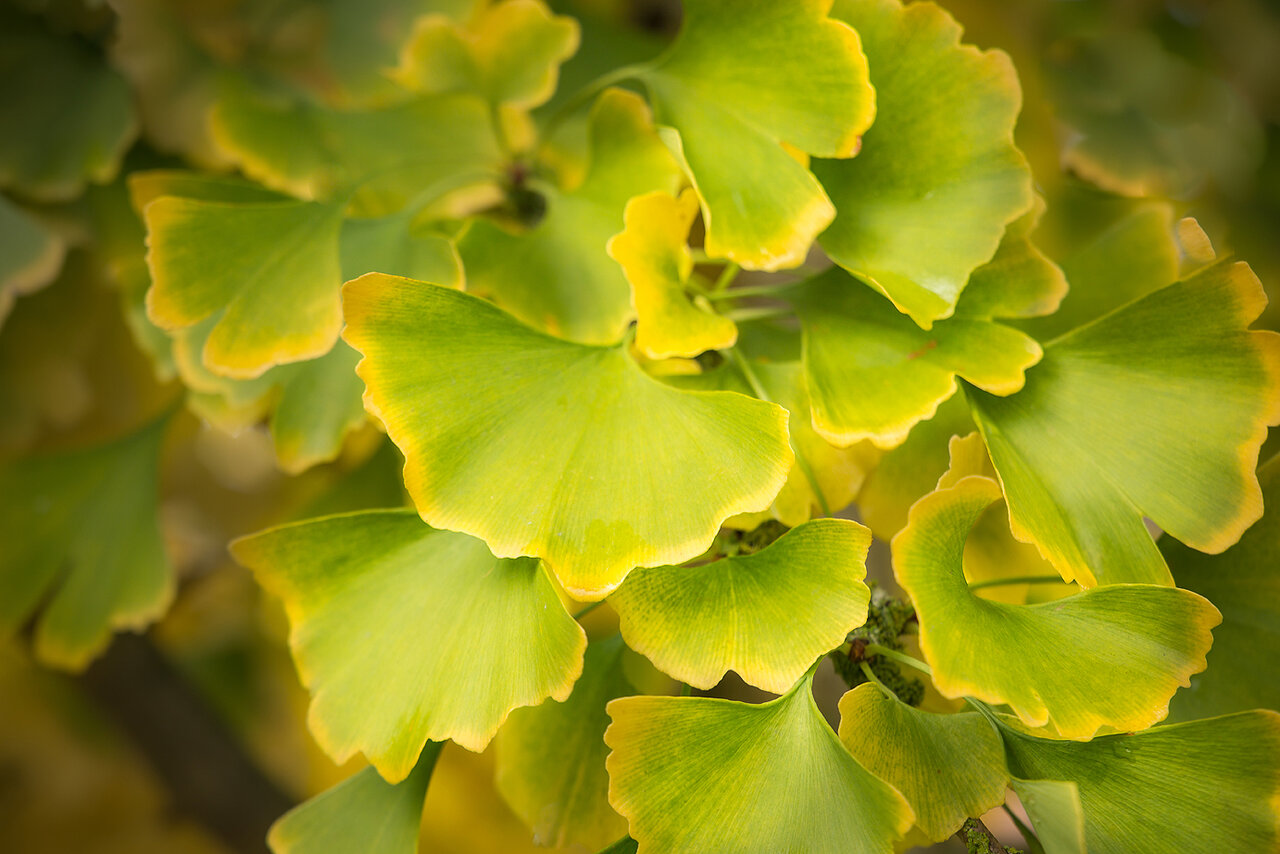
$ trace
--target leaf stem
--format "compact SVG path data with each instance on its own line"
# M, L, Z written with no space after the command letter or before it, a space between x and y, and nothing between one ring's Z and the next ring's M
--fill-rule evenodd
M796 287L800 282L790 282L781 284L741 287L729 290L720 290L708 298L714 300L720 300L753 297L771 297L780 296L787 291Z
M1021 576L1006 578L991 579L970 583L967 588L971 591L992 587L1019 584L1039 584L1054 583L1067 584L1059 575L1035 575L1033 576Z
M731 261L725 265L712 287L708 299L714 299L719 298L714 295L725 290L732 282L740 270L739 264Z
M721 314L736 322L743 322L791 316L793 312L788 308L760 308L753 307L731 310Z
M1043 848L1033 830L1005 803L1001 805L1023 837L1026 844L1030 847L1033 852L1038 852L1038 854L1043 854Z
M595 602L593 602L580 609L572 615L574 621L579 620L586 615L603 605L605 600L602 599Z
M563 123L603 90L622 81L640 76L647 68L647 64L635 64L616 69L593 80L557 106L547 119L540 133L540 145L551 139Z
M899 651L874 643L867 643L864 649L866 654L880 655L911 667L931 676L933 671L930 666L922 661Z
M897 699L896 694L890 689L878 678L865 660L858 662L860 668L867 680L875 684L885 695L891 699Z

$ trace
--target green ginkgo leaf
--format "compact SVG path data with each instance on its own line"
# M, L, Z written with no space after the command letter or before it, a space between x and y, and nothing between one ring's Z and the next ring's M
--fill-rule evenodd
M1011 785L1032 822L1037 839L1046 854L1089 854L1086 847L1084 817L1077 784L1070 781L1042 780L1025 780L1014 778Z
M979 816L1003 803L1009 781L1001 741L991 723L978 713L938 714L915 709L868 681L847 692L841 700L839 737L860 765L901 792L915 811L917 827L932 841L939 842L954 834L969 816Z
M381 420L406 458L405 481L419 511L428 524L478 535L498 556L534 555L545 559L574 598L598 600L618 586L632 567L680 563L704 552L726 517L767 507L781 487L793 460L786 433L787 413L779 407L730 392L698 392L675 390L646 376L621 347L605 348L570 343L539 333L477 297L419 282L371 273L345 285L346 340L365 356L358 369L366 384L366 408Z
M1147 731L1100 736L1086 743L1057 741L1040 737L1002 719L1000 728L1011 773L1027 780L1074 781L1083 813L1085 840L1089 854L1183 854L1202 851L1272 852L1280 842L1280 715L1271 710L1257 710L1205 720L1154 728ZM1056 822L1070 824L1070 815L1058 814Z
M0 126L6 130L0 136L0 188L16 189L26 196L46 201L68 200L79 194L88 182L105 183L115 177L125 153L138 131L128 84L104 64L100 53L78 38L56 36L37 20L8 7L0 12Z
M26 458L0 466L0 540L6 544L0 555L0 637L10 637L40 608L34 635L35 654L44 662L65 669L80 669L105 648L115 629L141 629L164 612L174 593L174 579L166 558L158 522L159 459L167 418L161 418L131 435L105 445L76 452Z
M812 676L804 677L784 695L768 703L752 705L720 699L639 697L616 700L607 707L613 721L604 737L612 752L608 759L611 804L629 821L631 835L645 852L794 852L798 854L889 854L912 823L912 809L896 790L866 770L848 753L816 707L811 694Z
M147 296L148 315L158 326L171 331L189 327L212 316L217 317L205 340L201 362L214 373L245 380L259 376L273 366L322 356L331 349L342 326L338 240L344 210L340 204L293 201L241 203L163 196L147 204L144 213L147 226L152 287Z
M332 460L339 456L344 438L364 423L367 417L362 402L363 385L355 370L360 355L340 339L328 354L305 363L280 369L279 393L269 420L269 426L277 458L282 469L290 473L299 473L316 464Z
M560 849L576 843L595 852L626 833L626 822L609 806L605 760L608 750L602 738L610 720L604 708L612 699L637 693L623 673L622 660L625 648L619 635L589 644L585 653L583 673L566 702L547 701L536 707L515 710L497 736L496 787L513 810L533 829L534 843Z
M546 101L555 90L559 66L577 50L580 36L578 23L571 17L555 15L539 0L505 0L482 9L468 21L459 23L443 15L421 16L403 49L393 78L408 89L429 94L469 92L479 95L494 104L530 109Z
M361 751L388 782L398 782L408 775L427 741L453 740L471 750L483 750L512 709L538 703L549 697L565 700L580 672L585 635L560 604L551 582L535 559L497 560L482 542L466 535L428 528L408 509L343 514L279 527L232 542L235 559L252 569L261 584L283 600L291 625L290 643L302 680L313 694L308 723L318 742L338 763Z
M867 62L854 29L827 16L832 0L795 0L783 4L766 0L745 0L731 4L701 0L685 4L682 28L673 46L653 63L639 68L638 76L648 88L667 143L684 164L701 199L708 254L728 258L749 269L774 270L801 264L815 237L832 221L836 211L817 180L782 144L814 156L847 158L854 155L875 114L875 94L868 82Z
M1043 198L1036 196L1034 208L1008 226L993 258L971 274L956 306L958 316L1016 318L1039 317L1054 314L1068 293L1068 280L1065 272L1037 247L1031 237L1046 209Z
M61 268L66 250L65 240L7 197L0 195L0 326L8 315L16 298L42 288L53 280Z
M870 593L864 582L871 532L856 522L840 519L819 519L806 522L754 554L730 557L693 567L666 566L634 571L608 601L619 615L621 633L631 648L649 658L662 672L700 689L711 689L732 669L746 682L773 693L783 693L795 683L818 657L841 644L847 634L865 621Z
M286 813L271 826L266 840L273 854L347 854L357 851L367 854L416 854L424 802L436 761L443 746L443 742L427 742L412 772L396 785L384 781L373 767L367 767Z
M621 270L605 251L610 238L623 228L623 212L629 198L653 191L675 192L680 180L679 170L655 132L648 109L638 95L613 88L601 96L589 115L590 163L584 182L570 191L544 187L547 211L541 222L525 233L515 235L489 220L476 220L459 242L470 291L491 298L525 322L562 337L591 344L617 343L633 316L629 285Z
M1039 605L1013 605L979 598L969 590L962 566L967 535L985 509L1002 496L998 484L985 476L967 476L921 499L911 509L908 525L892 541L895 576L914 603L920 627L920 647L933 670L932 679L939 692L948 697L975 697L991 703L1006 704L1030 726L1045 726L1067 738L1090 738L1103 725L1125 730L1142 730L1165 718L1173 692L1205 667L1205 655L1212 641L1210 629L1221 621L1218 611L1200 595L1169 586L1128 584L1107 586Z
M1192 679L1191 687L1178 693L1171 704L1171 719L1182 719L1203 717L1256 708L1280 709L1280 574L1276 573L1280 545L1280 455L1259 468L1258 476L1268 512L1243 534L1239 542L1221 555L1208 556L1193 550L1166 536L1158 543L1178 584L1205 596L1223 612L1223 624L1214 632L1215 640L1206 671Z
M861 35L876 93L876 122L864 137L861 154L850 160L814 163L812 168L840 212L820 240L829 257L882 292L923 328L951 315L971 273L994 256L1007 224L1027 212L1033 204L1030 170L1013 141L1013 129L1022 98L1016 74L1010 58L1000 51L979 51L960 42L961 29L949 15L933 3L902 4L899 0L839 0L832 15L852 25Z
M900 445L916 423L933 417L940 403L955 394L958 375L995 394L1008 395L1022 389L1025 370L1039 360L1043 351L1033 339L1012 328L981 317L954 317L925 331L895 309L886 300L835 266L785 294L798 313L803 331L803 363L811 400L813 428L829 442L841 446L868 439L884 449Z
M697 195L687 188L678 199L661 191L636 197L627 203L624 217L625 229L610 240L607 247L609 255L618 262L631 286L636 318L635 346L648 358L694 357L705 351L733 346L737 339L737 328L732 320L690 300L685 291L694 266L687 244L688 235L698 211Z
M1228 548L1262 514L1262 498L1253 470L1268 424L1280 423L1280 335L1246 329L1267 303L1261 285L1245 263L1220 263L1140 299L1051 343L1019 394L1001 398L967 387L970 408L989 448L1007 498L1015 536L1034 544L1065 578L1086 586L1120 582L1172 583L1168 570L1143 521L1145 515L1179 540L1199 550L1216 553Z

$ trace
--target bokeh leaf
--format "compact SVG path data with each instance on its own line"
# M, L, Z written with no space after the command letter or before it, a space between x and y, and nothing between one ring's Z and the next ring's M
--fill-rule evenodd
M771 270L800 265L818 233L830 223L836 211L815 177L782 146L785 142L799 151L822 157L850 157L858 151L860 139L875 115L875 93L868 83L867 64L855 30L826 16L832 0L797 0L785 4L761 0L728 4L702 0L685 4L682 28L673 46L639 74L649 91L667 143L685 165L702 201L708 254L728 258L747 268Z
M949 15L933 3L902 4L899 0L839 0L832 15L852 25L862 37L876 93L876 122L864 137L862 152L854 159L814 163L812 168L840 212L820 240L830 258L881 291L923 328L951 315L972 271L993 258L1007 224L1027 212L1033 203L1030 171L1013 141L1013 129L1022 98L1014 66L1005 54L960 44L961 29Z
M933 669L932 679L939 692L950 698L969 696L993 703L1005 703L1030 726L1045 726L1067 738L1090 738L1103 725L1125 730L1142 730L1165 718L1173 692L1205 667L1205 655L1212 641L1210 630L1221 618L1210 602L1190 591L1158 585L1110 585L1039 605L1017 605L980 599L969 590L962 567L967 534L986 508L1000 498L999 486L987 477L968 476L921 499L912 507L908 525L892 540L895 576L914 604L920 627L920 647Z
M0 538L6 545L0 557L0 635L12 636L39 607L34 637L35 655L49 665L79 670L106 647L114 629L141 629L164 612L174 593L174 579L164 550L158 519L158 484L161 446L168 418L160 418L133 434L99 447L53 455L29 457L0 465Z
M992 725L979 713L938 714L919 710L902 702L869 681L846 693L840 702L839 737L857 761L870 772L901 791L916 813L916 825L934 842L942 841L956 832L968 816L979 816L1003 803L1009 779L1000 739Z
M619 635L590 643L585 653L583 673L565 702L549 700L536 707L515 710L497 736L496 786L512 809L533 829L535 843L559 849L577 843L595 852L626 833L626 823L609 805L605 758L608 751L602 737L610 721L604 707L615 698L637 693L623 674L622 659L625 649Z
M388 782L399 782L409 774L426 742L450 739L471 750L483 750L512 709L541 702L548 697L567 698L580 672L585 635L564 610L548 577L534 559L495 559L482 542L462 534L428 528L409 510L388 510L339 515L274 528L233 542L232 553L286 606L291 626L290 642L302 679L313 695L308 721L317 741L336 762L362 751Z
M1007 496L1014 533L1021 541L1034 542L1064 577L1086 586L1120 582L1171 583L1169 571L1143 523L1144 514L1181 542L1213 554L1228 548L1262 513L1262 497L1253 471L1267 425L1280 422L1280 335L1246 329L1267 302L1257 278L1244 263L1220 263L1136 301L1051 343L1019 394L1002 398L968 387L967 397Z
M636 570L608 600L619 615L621 633L631 648L645 655L662 671L696 688L711 689L732 669L748 683L773 693L782 693L792 686L818 657L841 644L847 634L865 621L870 593L864 582L870 532L856 522L840 519L816 519L794 528L760 551L690 567L670 566Z
M565 588L576 598L598 600L618 586L631 568L683 562L707 549L725 517L766 507L781 487L793 459L786 438L786 412L779 407L729 392L685 392L668 387L646 376L622 349L585 346L545 336L474 296L405 279L370 274L345 285L346 340L365 356L358 369L366 384L366 406L386 425L389 435L406 456L405 481L420 513L429 523L481 537L500 556L534 555L546 559Z
M607 247L610 256L620 265L631 287L636 319L635 346L648 358L694 357L706 350L729 348L737 341L737 329L732 320L692 301L685 293L694 266L687 244L688 235L698 211L697 195L688 188L678 198L659 192L637 196L628 202L624 215L625 229L610 239Z
M811 677L806 676L781 698L756 706L721 699L638 697L616 700L607 707L613 721L604 737L612 751L608 760L611 803L628 821L641 853L675 851L755 852L773 851L888 854L910 825L913 812L901 795L852 758L818 711L811 694Z
M65 240L7 197L0 195L0 326L8 315L16 298L44 287L54 279L61 268L66 250Z

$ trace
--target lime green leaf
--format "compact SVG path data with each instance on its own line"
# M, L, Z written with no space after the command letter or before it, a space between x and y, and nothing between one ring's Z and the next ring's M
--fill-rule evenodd
M339 455L345 436L365 423L366 416L362 401L363 385L355 371L360 355L339 339L329 353L315 360L281 370L280 390L269 424L276 454L282 468L288 473L298 473L318 463L333 460Z
M701 198L708 254L727 257L749 269L771 270L800 265L818 233L830 223L836 211L814 176L783 147L782 142L816 157L850 157L858 151L859 141L875 116L875 99L857 32L827 16L832 0L797 0L787 3L758 0L730 4L704 1L685 3L683 28L669 51L639 73L649 90L660 123L668 127L663 138L685 165Z
M1013 64L1002 51L980 51L959 42L961 29L947 13L932 3L901 4L898 0L840 0L832 14L852 25L862 37L877 98L876 122L863 139L862 153L852 160L815 163L812 168L840 212L820 240L829 257L882 292L922 327L951 315L971 273L994 256L1007 224L1027 212L1033 203L1030 170L1013 142L1013 129L1022 98Z
M1033 209L1008 226L994 257L971 274L956 307L956 315L983 317L1036 317L1054 314L1068 293L1068 281L1062 269L1045 255L1030 239L1045 210L1045 202L1037 195ZM1160 284L1170 281L1167 277Z
M984 510L1001 497L999 486L988 477L968 476L923 498L912 507L908 525L892 540L895 576L914 602L920 625L920 647L933 669L932 680L940 693L950 698L969 696L1008 706L1031 726L1046 726L1067 738L1090 738L1102 725L1128 730L1141 730L1164 718L1173 692L1205 667L1205 655L1211 643L1210 629L1221 621L1217 610L1198 594L1168 586L1128 584L1103 587L1042 605L1011 605L978 598L967 588L962 565L967 535Z
M420 193L435 187L460 187L492 176L503 160L486 103L472 95L427 96L377 109L341 111L307 103L235 91L224 96L213 110L211 121L216 142L246 174L270 187L309 199L327 199L347 190L355 190L353 201L359 214L374 216L397 212Z
M5 196L0 195L0 326L8 315L16 298L39 289L50 283L61 268L66 250L65 240Z
M431 524L480 536L498 556L534 555L545 559L574 598L598 600L618 586L632 567L680 563L704 552L727 516L765 508L781 487L792 460L786 432L787 413L779 407L732 393L678 391L651 379L619 348L594 347L557 340L524 326L486 302L464 293L373 273L345 285L346 340L365 356L358 369L367 386L366 403L406 457L405 482L421 515Z
M948 445L951 437L970 433L974 428L962 395L948 399L939 406L933 418L915 425L904 443L882 456L876 466L868 475L858 496L858 505L862 520L877 537L887 542L906 525L909 508L916 500L934 489L939 478L948 470Z
M678 199L660 191L636 197L626 204L625 229L610 240L607 247L609 255L619 263L632 289L632 298L637 318L636 347L649 358L693 357L705 351L730 347L737 341L737 329L732 320L690 300L685 291L693 269L692 257L687 246L688 233L698 212L697 194L687 188Z
M548 577L534 559L496 560L482 542L466 535L427 528L411 511L392 510L339 515L275 528L234 542L231 550L238 561L254 570L260 583L283 600L291 625L290 643L303 681L313 694L308 723L318 742L335 761L342 762L360 750L390 783L408 776L426 742L450 739L471 750L482 750L514 707L537 704L549 696L564 700L580 672L585 635L564 610Z
M589 643L585 655L583 673L566 702L547 701L537 707L515 710L497 736L496 786L513 810L534 830L534 843L560 849L575 843L595 851L626 833L626 823L609 805L605 758L608 750L602 738L609 721L604 706L613 699L636 693L623 674L622 657L625 649L618 634L608 639Z
M256 378L274 365L317 357L331 350L342 324L338 240L343 211L341 205L296 201L249 203L228 203L164 196L148 204L144 213L149 233L149 261L153 284L146 301L151 320L166 330L182 329L216 315L203 348L202 362L215 373L240 379Z
M1014 778L1011 784L1033 824L1037 838L1046 854L1088 854L1085 842L1084 816L1080 802L1078 786L1072 781L1024 780Z
M366 768L286 813L272 825L267 840L273 854L346 854L357 851L367 854L416 854L423 806L434 767L444 743L428 742L409 777L394 785L383 780L373 768Z
M1262 513L1262 497L1253 471L1267 425L1280 422L1280 335L1246 331L1266 303L1261 286L1246 264L1221 263L1153 293L1053 342L1019 394L1003 399L967 388L972 413L987 443L1007 497L1015 536L1035 544L1065 578L1086 585L1120 582L1170 583L1169 571L1143 523L1144 514L1183 543L1214 554L1228 548Z
M439 14L421 17L403 51L393 77L408 89L429 94L470 92L483 96L488 102L530 109L546 101L555 90L559 66L576 51L579 41L579 26L573 18L555 15L540 0L506 0L486 8L463 25Z
M925 331L836 266L786 293L799 315L803 332L803 359L807 384L812 400L812 419L815 430L828 441L842 447L867 438L882 448L891 448L903 443L913 425L934 415L940 403L955 394L957 374L994 394L1009 395L1023 387L1025 369L1037 362L1043 351L1033 339L1010 327L977 317L956 317Z
M1086 743L1056 741L1039 737L1002 722L1001 729L1011 773L1029 780L1073 781L1078 787L1089 854L1182 854L1205 851L1274 851L1278 843L1280 792L1280 714L1261 710L1152 729L1145 732L1101 736Z
M1280 708L1280 576L1276 571L1277 544L1280 540L1280 455L1260 467L1258 474L1267 511L1259 521L1245 532L1238 543L1219 556L1205 556L1165 536L1159 544L1178 584L1207 597L1223 612L1223 624L1215 632L1215 644L1208 656L1208 670L1193 679L1189 689L1177 693L1170 707L1173 719L1203 717L1254 708Z
M606 252L607 241L623 228L623 211L630 197L656 190L674 192L680 180L678 169L654 131L648 109L638 95L615 89L606 91L595 104L590 116L591 163L583 184L570 191L545 186L547 213L539 224L524 234L513 234L487 220L477 220L460 241L469 291L490 297L523 321L562 337L593 344L616 343L633 316L628 281Z
M140 629L164 612L174 592L174 580L164 552L157 516L159 457L167 419L159 419L134 434L96 448L50 456L33 457L0 465L0 540L6 544L0 556L0 637L14 634L37 608L42 608L35 630L35 653L44 663L68 669L80 669L105 648L114 629Z
M820 655L840 645L850 631L865 622L870 592L864 583L870 532L858 523L840 519L820 519L806 522L754 554L724 558L699 567L670 566L636 570L608 600L619 616L621 633L631 648L645 655L662 671L696 688L711 689L732 669L746 682L776 694L786 692Z
M67 200L79 194L87 182L106 183L116 175L124 155L138 130L126 81L103 64L99 54L71 38L57 38L35 20L7 8L0 12L0 126L6 130L0 137L0 187L16 189L24 195L48 201Z
M912 811L898 792L866 770L849 755L816 707L811 694L811 676L804 677L782 697L758 706L718 699L639 697L616 700L607 707L613 721L604 737L612 751L608 760L611 804L627 818L641 851L840 852L889 852L911 824Z
M854 758L873 774L898 789L916 811L916 824L934 842L942 841L957 831L968 816L979 816L1003 803L1009 778L999 737L990 723L979 713L936 714L915 709L870 683L863 683L841 698L839 736Z

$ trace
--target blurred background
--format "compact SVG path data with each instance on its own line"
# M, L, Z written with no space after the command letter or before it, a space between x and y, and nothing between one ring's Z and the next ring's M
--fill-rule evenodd
M120 177L135 168L188 164L216 168L224 164L203 120L230 73L272 77L333 106L359 101L382 84L374 58L393 49L424 2L389 0L0 0L0 261L0 459L81 447L125 433L179 404L184 392L140 315L147 277L140 226ZM228 432L182 409L165 438L160 513L165 544L180 579L170 611L144 635L123 634L82 673L68 674L34 664L24 638L0 646L0 851L60 854L262 852L265 827L287 808L350 774L358 765L335 767L313 744L304 727L307 701L287 654L284 613L225 552L230 539L289 519L402 502L396 453L372 427L354 434L337 460L288 476L277 467L271 439L259 425ZM944 0L974 45L1008 51L1020 72L1025 102L1018 134L1049 207L1036 240L1057 259L1135 210L1151 209L1170 223L1194 215L1220 255L1235 253L1253 265L1274 299L1259 326L1280 326L1280 12L1265 0ZM443 854L536 851L529 831L494 792L492 756L446 746L427 801L422 850ZM567 0L549 5L583 22L582 50L563 68L559 100L609 68L655 54L679 27L679 3L654 0ZM22 172L23 148L61 147L75 139L81 180ZM335 52L328 37L360 16L380 21L367 44ZM85 77L72 103L53 97L67 66ZM617 623L604 607L585 621L595 635L610 632ZM1008 821L997 814L990 825L1016 842ZM839 691L830 678L824 701L832 712Z

